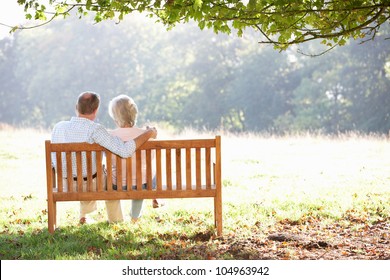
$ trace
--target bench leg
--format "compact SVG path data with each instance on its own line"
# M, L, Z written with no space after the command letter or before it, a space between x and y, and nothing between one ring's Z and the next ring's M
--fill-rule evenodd
M215 225L217 229L217 235L220 236L222 235L222 231L223 227L222 222L222 200L220 196L216 196L214 199L214 211Z
M48 200L48 229L51 234L53 234L56 228L56 202Z

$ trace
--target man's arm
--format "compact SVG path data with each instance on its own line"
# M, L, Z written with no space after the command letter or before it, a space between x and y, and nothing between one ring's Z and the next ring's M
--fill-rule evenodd
M151 138L156 138L157 136L157 132L156 128L152 127L154 128L147 128L145 132L136 137L134 140L136 146L136 150L137 149L143 144Z
M127 141L128 142L123 142L119 137L111 135L102 125L96 124L96 127L93 133L92 138L93 142L97 143L106 148L112 152L124 158L132 156L136 149L149 139L157 136L157 130L154 128L150 128L146 130L143 134L139 135L136 139Z

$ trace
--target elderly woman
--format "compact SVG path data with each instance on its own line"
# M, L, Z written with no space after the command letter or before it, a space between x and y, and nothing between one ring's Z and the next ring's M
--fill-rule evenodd
M109 114L119 128L111 131L111 134L119 137L124 141L128 141L135 138L145 132L145 130L135 126L137 121L138 109L133 99L125 95L119 95L111 100L109 104ZM137 221L141 215L143 200L132 200L131 216L133 221ZM114 188L115 190L118 178L116 178L116 162L114 159L113 164L113 180ZM143 174L142 183L146 185L146 162L143 158ZM122 185L124 189L127 189L126 182L126 175L123 171ZM162 205L157 200L153 200L153 207L156 208ZM126 169L126 161L122 160L122 167ZM132 185L136 186L136 178L134 175ZM135 158L133 158L133 169L136 165ZM145 157L143 153L141 157ZM132 174L135 174L134 169Z

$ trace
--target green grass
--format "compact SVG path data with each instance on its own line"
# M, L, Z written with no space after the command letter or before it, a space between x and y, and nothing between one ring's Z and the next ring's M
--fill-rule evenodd
M210 258L235 259L255 257L255 252L235 249L234 244L256 241L263 246L268 246L267 235L285 228L307 234L316 226L316 234L331 241L331 231L323 231L331 227L340 227L345 231L359 232L363 227L389 222L390 212L390 146L386 137L357 135L330 137L318 135L293 135L281 137L254 135L222 135L224 237L217 237L213 226L212 199L180 199L168 200L165 207L153 210L150 199L145 201L144 215L137 224L127 222L111 225L105 222L106 218L104 203L100 202L94 217L98 222L92 225L78 226L78 202L58 203L59 230L52 236L47 231L46 192L44 153L44 140L50 137L48 132L28 129L4 129L0 130L0 168L1 172L0 191L0 259L206 259ZM285 254L273 258L302 258L289 247ZM122 206L129 220L130 201L123 201ZM178 137L194 137L193 132Z

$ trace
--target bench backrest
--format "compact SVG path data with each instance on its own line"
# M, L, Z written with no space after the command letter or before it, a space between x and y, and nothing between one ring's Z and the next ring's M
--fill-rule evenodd
M54 144L49 141L45 141L46 155L47 191L49 196L53 196L55 201L124 199L190 197L216 197L216 191L221 191L221 144L220 135L210 139L180 140L150 140L142 145L133 156L135 161L130 158L126 159L126 170L122 170L122 158L114 155L109 151L98 144L78 143ZM116 178L121 178L126 173L126 186L132 186L133 178L136 178L136 186L122 189L122 180L118 179L114 190L112 179L112 169L113 161L116 161ZM142 188L142 160L146 160L146 177L147 189ZM57 165L54 169L52 165L52 156L56 158ZM87 171L87 175L83 177L82 165ZM136 166L134 175L132 166L135 162ZM63 168L63 158L65 158L66 168ZM141 151L147 155L141 157ZM76 170L76 177L71 171ZM153 189L153 180L155 180L155 188ZM93 162L98 163L93 167Z

